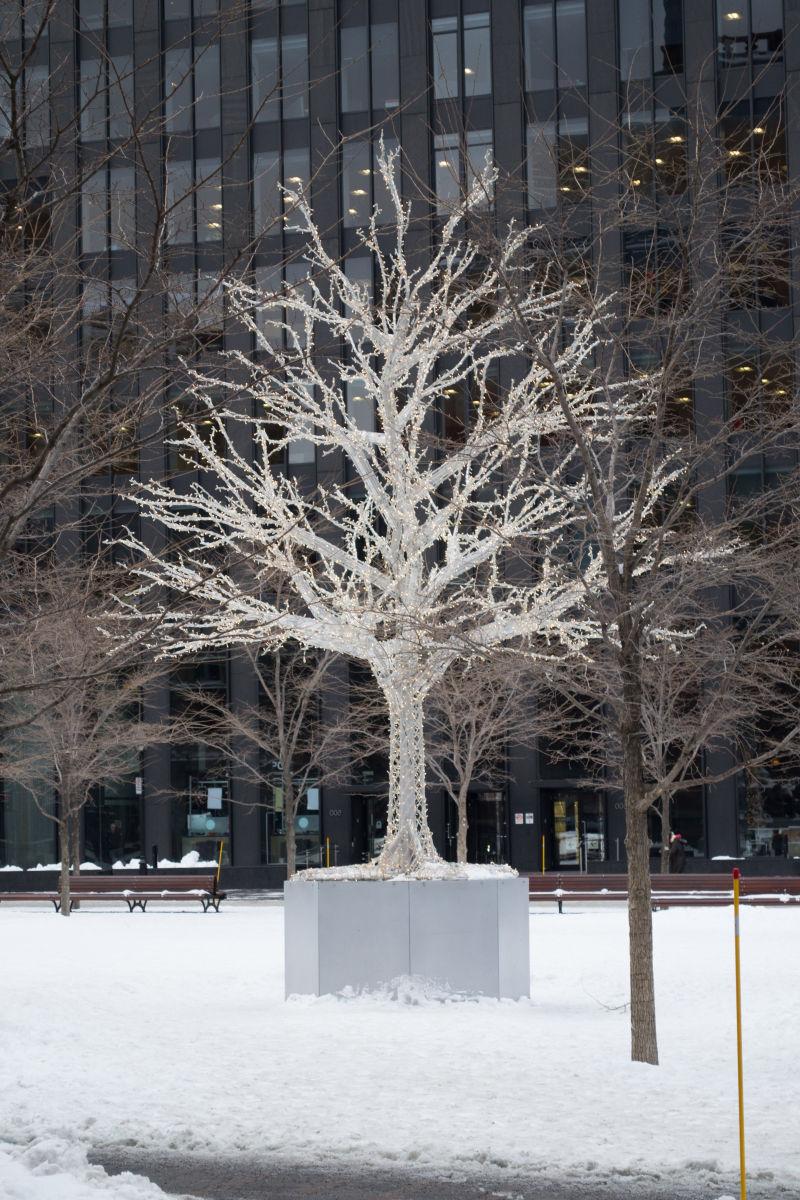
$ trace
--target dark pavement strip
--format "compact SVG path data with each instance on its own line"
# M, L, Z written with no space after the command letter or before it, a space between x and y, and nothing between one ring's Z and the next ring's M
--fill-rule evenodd
M90 1160L100 1164L112 1175L126 1170L146 1177L168 1193L205 1200L717 1200L724 1195L738 1195L738 1184L731 1180L693 1184L690 1180L657 1178L649 1180L619 1178L574 1181L534 1178L512 1174L478 1176L474 1171L457 1179L452 1171L443 1171L441 1177L412 1168L377 1171L356 1168L292 1166L286 1163L243 1158L225 1159L203 1156L115 1148L93 1153ZM791 1194L773 1182L766 1182L752 1190L753 1200L778 1200Z

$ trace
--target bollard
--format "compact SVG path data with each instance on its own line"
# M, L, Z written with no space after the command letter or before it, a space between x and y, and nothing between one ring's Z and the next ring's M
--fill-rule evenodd
M542 835L541 840L541 873L544 874L545 872L545 835Z

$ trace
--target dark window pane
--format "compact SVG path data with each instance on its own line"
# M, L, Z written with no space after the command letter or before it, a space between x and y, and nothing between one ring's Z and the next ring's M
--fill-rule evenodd
M485 95L491 93L491 47L489 17L488 12L464 16L464 96Z
M553 8L551 0L526 6L524 12L525 68L526 90L532 92L554 89L555 71L555 46Z
M395 212L394 205L382 175L376 165L372 171L373 189L373 203L378 211L377 220L378 224L388 224L393 222L395 218ZM398 147L397 139L384 137L384 147L387 155ZM400 164L399 156L394 163L393 177L398 189L400 189ZM373 160L377 160L377 146L373 146Z
M372 107L377 110L395 109L400 103L398 30L396 22L372 24L371 30L372 54Z
M220 123L220 68L219 43L213 43L198 50L195 65L195 128L200 129L218 128Z
M556 9L558 76L558 84L560 88L582 86L586 85L586 41L585 8L584 0L557 0Z
M682 0L653 0L653 18L654 70L656 74L679 73L683 70L683 41Z
M529 124L527 132L527 161L528 203L531 210L548 209L555 207L557 202L555 156L555 126L553 122Z
M635 80L649 78L651 73L650 14L650 0L625 0L619 7L620 33L620 69L623 80Z
M168 164L166 176L167 240L172 244L182 244L191 241L193 236L193 205L192 201L193 181L192 163L188 161L175 161Z
M732 3L728 0L717 0L719 59L725 65L731 66L747 62L749 46L748 0L740 0L736 3Z
M284 186L289 189L298 193L307 191L310 178L310 152L308 146L285 151L283 157ZM285 200L283 205L286 209L290 208L292 202Z
M457 18L442 18L432 20L433 48L434 93L436 98L445 99L456 97L460 94L458 75L458 48L457 44L458 32Z
M493 143L491 130L476 130L467 132L466 139L466 188L468 192L473 188L481 175L487 168L492 166L493 158ZM484 207L490 203L493 193L491 186L484 186L481 195L477 202L477 207Z
M133 60L131 56L112 57L109 66L109 135L112 139L129 137L132 130L132 119L134 99L134 83Z
M278 120L280 116L278 85L278 57L277 40L273 38L254 39L251 48L251 67L253 116L255 121L269 121Z
M80 102L81 108L80 119L81 139L85 141L99 140L105 138L106 101L104 59L89 59L81 62L80 71Z
M111 250L133 249L135 245L135 173L133 168L125 167L112 167L109 172Z
M219 159L198 159L195 164L196 172L196 182L197 238L198 242L210 242L222 240L222 187Z
M353 227L364 226L368 222L371 211L371 180L370 147L367 142L349 142L344 145L342 153L342 206L344 227Z
M168 51L165 56L165 107L166 127L168 132L190 131L192 127L191 56L188 48Z
M448 213L459 196L461 185L461 163L460 142L457 134L437 135L434 140L435 177L438 213Z
M782 55L783 31L783 0L752 0L752 45L753 61L758 63L779 59Z
M282 210L281 194L279 189L280 177L280 157L278 152L268 152L255 155L253 167L254 215L254 231L256 236L280 233L280 227L277 222Z
M369 71L367 26L342 27L340 34L341 58L341 106L343 112L363 112L369 108Z
M282 69L282 99L284 120L308 115L308 51L306 34L285 36L281 39Z
M98 172L83 181L81 192L81 232L83 253L92 253L103 251L107 244L107 185L105 170Z

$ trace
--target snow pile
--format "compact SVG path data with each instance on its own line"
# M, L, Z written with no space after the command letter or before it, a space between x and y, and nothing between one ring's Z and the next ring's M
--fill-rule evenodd
M0 905L2 961L0 1136L16 1143L54 1134L70 1143L157 1153L207 1154L291 1165L320 1160L335 1168L444 1170L483 1176L497 1171L500 1185L515 1172L605 1194L610 1178L647 1186L654 1177L690 1180L700 1197L738 1196L733 918L729 907L663 910L654 915L660 1068L629 1063L627 917L624 905L583 906L577 902L562 916L549 908L531 915L532 999L518 1003L485 999L463 1004L418 980L396 979L378 994L283 1000L283 907L240 903L211 918L156 907L141 921L122 911L92 909L61 921L40 907ZM800 908L744 908L741 917L748 1166L754 1198L800 1195L800 1077L785 1066L800 1061L800 960L791 950L800 935ZM210 1014L224 1014L225 1050L220 1062L207 1052ZM92 1199L102 1183L84 1182L77 1167L69 1169ZM191 1097L203 1096L203 1119L199 1123ZM191 996L203 997L195 1013L186 1009ZM299 1072L298 1055L317 1067ZM57 1200L77 1200L64 1186ZM23 1192L24 1200L55 1200Z
M111 1177L101 1167L88 1164L85 1147L57 1137L40 1137L23 1146L0 1142L0 1200L165 1200L166 1193L146 1179L127 1172Z
M20 872L24 869L15 865L8 865L4 866L0 866L0 872Z
M198 850L191 850L178 861L171 860L167 858L158 860L158 865L159 869L170 868L217 867L219 863L215 860L201 860Z
M33 867L26 868L28 871L55 872L60 872L61 868L60 861L55 863L45 864L40 863ZM89 862L80 863L80 871L99 871L103 869L95 863Z
M298 872L298 878L313 881L383 881L389 879L393 881L430 880L477 880L517 878L519 872L507 865L482 865L453 863L439 860L426 863L412 873L390 874L376 862L361 864L308 869Z

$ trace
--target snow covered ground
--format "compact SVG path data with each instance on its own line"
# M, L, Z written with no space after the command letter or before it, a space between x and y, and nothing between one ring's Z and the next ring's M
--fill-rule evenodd
M127 1147L336 1164L530 1172L583 1183L609 1178L705 1180L709 1200L731 1191L737 1163L732 924L730 909L673 910L655 914L661 1068L655 1069L628 1062L626 913L617 905L558 914L538 906L531 918L533 997L530 1002L446 1002L412 981L373 997L283 1000L281 906L230 902L219 915L154 909L143 915L96 907L65 920L52 913L4 904L0 910L0 1192L1 1200L156 1200L158 1188L130 1177L112 1180L82 1159L83 1147ZM800 1194L800 953L800 911L746 908L742 914L748 1157L754 1200L781 1185Z

